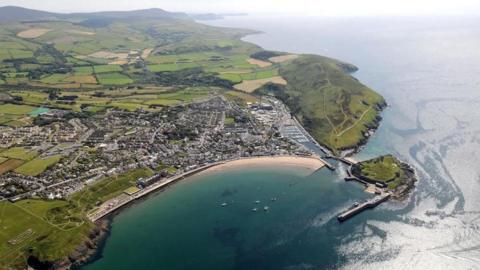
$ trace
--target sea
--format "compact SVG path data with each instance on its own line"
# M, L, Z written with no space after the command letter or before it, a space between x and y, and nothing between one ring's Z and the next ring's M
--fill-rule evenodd
M95 258L80 269L85 270L124 269L158 269L173 270L188 269L231 270L370 269L480 269L480 26L480 17L368 17L346 18L286 17L263 15L249 15L202 22L213 26L245 28L262 31L243 39L270 50L319 54L349 62L360 68L353 76L384 96L389 105L384 112L380 127L356 158L361 160L390 153L413 165L419 177L416 188L409 198L402 202L391 201L340 224L336 219L337 214L355 202L369 198L359 185L343 181L344 174L341 169L334 172L325 169L312 173L293 168L240 168L201 174L190 178L133 205L112 218L111 232Z

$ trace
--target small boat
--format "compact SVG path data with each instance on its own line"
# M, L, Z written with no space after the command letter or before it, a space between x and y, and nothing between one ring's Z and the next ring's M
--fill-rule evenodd
M277 199L278 198L275 197L271 198L271 201L276 201Z
M225 202L220 205L223 207L224 207L228 205L226 202Z
M255 212L259 209L256 208L253 208L252 211Z
M258 204L261 202L258 200L256 200L255 203Z
M267 207L266 205L264 208L264 211L268 211L269 209L268 205Z

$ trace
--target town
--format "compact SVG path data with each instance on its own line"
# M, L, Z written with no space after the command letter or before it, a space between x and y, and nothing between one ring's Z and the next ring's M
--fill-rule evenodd
M67 111L54 109L39 115L35 120L36 124L30 127L1 127L0 147L21 150L26 154L34 152L41 158L60 157L56 162L37 175L23 174L13 170L0 175L0 196L14 202L23 199L33 197L56 199L65 198L70 194L105 177L118 175L137 168L149 168L156 173L155 177L151 177L149 182L139 180L136 188L143 188L163 179L173 177L212 163L247 157L282 155L312 155L312 152L299 143L306 141L306 137L283 131L292 129L292 118L283 103L273 97L263 98L259 102L243 104L226 98L219 93L205 99L184 105L168 107L158 113L141 110L133 112L113 109L88 117Z

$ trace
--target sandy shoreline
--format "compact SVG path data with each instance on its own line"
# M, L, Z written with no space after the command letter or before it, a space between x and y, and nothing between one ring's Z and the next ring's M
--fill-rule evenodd
M165 187L175 183L184 179L204 174L225 171L242 168L250 168L275 167L287 169L290 168L299 168L311 173L324 167L325 163L320 159L315 157L293 156L269 156L263 157L242 158L220 162L212 163L195 169L157 182L134 194L130 195L122 194L105 202L93 213L87 216L93 223L104 217L130 203L156 191L161 190Z
M324 167L325 163L320 158L304 156L268 156L262 157L241 158L234 160L212 163L156 183L149 187L140 194L129 196L129 199L125 200L113 207L106 207L111 203L117 201L118 197L114 198L103 203L98 209L103 209L104 212L100 215L93 214L88 216L91 221L97 224L95 237L90 240L94 243L93 247L82 249L83 253L79 252L74 261L66 260L62 262L65 267L60 269L68 269L72 264L81 265L89 261L97 255L102 246L103 241L108 237L109 231L110 218L112 214L118 213L136 201L148 198L148 195L163 191L169 186L183 180L207 173L212 173L237 169L244 168L276 167L285 169L294 168L302 169L309 172L313 172Z
M274 167L286 168L287 167L294 167L304 169L312 172L324 167L325 163L321 160L317 158L313 157L293 156L270 156L266 157L262 157L242 158L235 160L227 161L221 164L212 167L206 170L199 172L198 174L208 173L228 170L249 167L247 168L251 168Z

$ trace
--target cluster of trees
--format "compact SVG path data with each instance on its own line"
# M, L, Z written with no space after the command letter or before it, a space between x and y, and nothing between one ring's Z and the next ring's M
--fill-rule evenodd
M269 61L269 58L277 56L283 55L283 53L271 51L261 51L253 53L250 57L256 59L264 61Z
M208 73L204 72L202 68L194 68L190 69L186 69L178 71L158 72L154 74L156 75L152 78L153 82L160 85L171 86L179 85L188 86L216 86L230 89L233 87L233 83L231 81L219 78L213 73Z
M185 138L193 139L197 137L198 135L193 128L189 127L179 126L176 127L178 128L168 131L164 132L164 135L170 140L182 140Z

